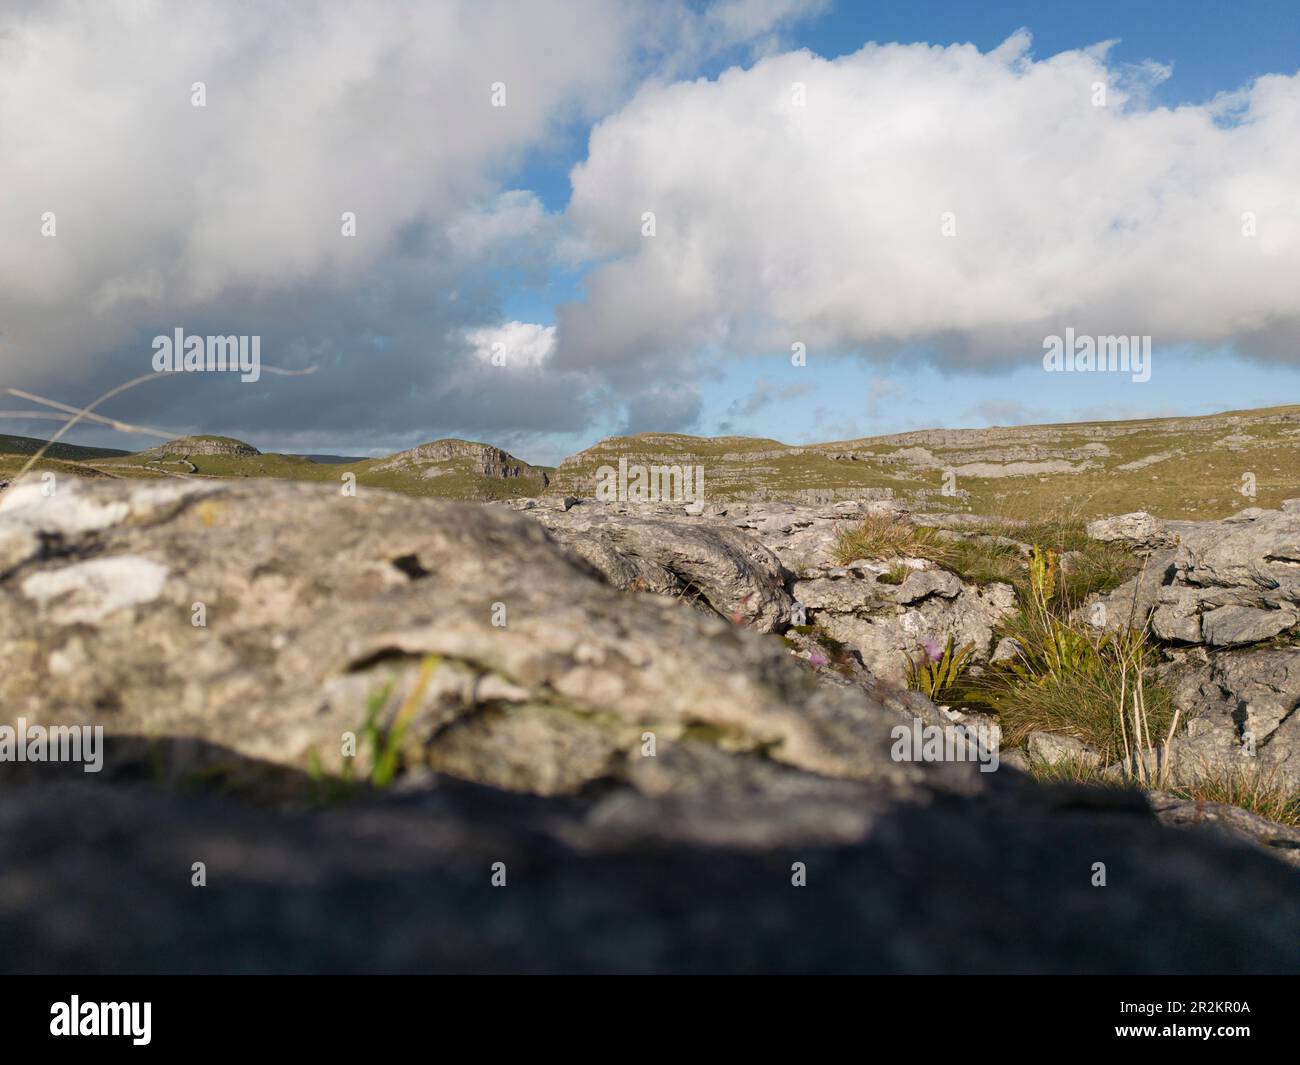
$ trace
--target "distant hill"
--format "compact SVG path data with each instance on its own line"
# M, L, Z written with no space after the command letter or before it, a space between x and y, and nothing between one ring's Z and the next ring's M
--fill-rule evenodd
M934 429L830 443L796 446L769 439L742 437L713 438L653 433L610 438L562 461L548 491L593 497L598 469L626 459L629 465L702 465L707 500L783 500L813 502L893 496L919 509L966 511L1017 516L1069 510L1085 518L1142 509L1170 518L1222 517L1251 505L1275 508L1283 499L1300 497L1300 405L1194 417L953 430Z
M176 438L138 454L143 456L160 457L175 455L232 455L249 457L260 455L260 451L251 445L233 438L215 435L196 435Z
M36 468L86 476L133 477L258 477L316 481L338 481L351 472L360 486L390 489L408 494L467 500L487 500L540 495L547 487L550 470L527 463L492 445L454 439L438 440L397 454L371 459L265 453L242 441L220 435L183 436L137 453L56 445L61 451L40 462ZM14 475L42 442L18 437L0 437L0 482ZM20 442L6 448L6 441Z
M46 453L50 458L76 461L80 459L112 458L131 454L124 450L81 446L58 442L51 445ZM32 455L47 442L42 439L11 435L0 434L0 455Z
M1142 509L1167 518L1218 518L1252 505L1275 508L1283 499L1300 497L1300 405L1203 416L978 429L932 429L813 445L789 445L773 439L731 436L714 438L658 433L609 438L564 460L558 468L534 466L492 445L457 439L438 440L392 455L368 459L264 453L231 437L191 436L136 453L58 444L41 467L94 476L135 477L265 477L335 482L352 472L360 485L425 496L475 500L561 494L594 497L599 467L627 464L703 466L706 500L783 500L815 503L860 498L897 497L916 509L1023 517L1066 511L1084 519ZM30 438L0 436L0 481L12 475L42 442Z

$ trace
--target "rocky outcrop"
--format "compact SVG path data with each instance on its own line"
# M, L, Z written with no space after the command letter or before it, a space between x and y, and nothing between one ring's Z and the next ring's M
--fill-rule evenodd
M859 561L848 566L814 570L793 585L794 598L806 609L807 617L838 642L855 649L872 675L901 685L906 679L906 661L927 645L942 647L950 637L956 647L972 644L974 661L987 661L993 648L995 625L1016 606L1014 592L1007 584L994 584L982 587L965 583L946 570L930 567L918 561L901 583L895 584L883 579L892 575L892 563Z
M617 588L677 597L764 632L781 631L791 623L793 600L785 587L789 577L778 557L758 540L722 523L691 522L680 508L653 508L643 517L635 505L606 505L587 501L576 506L527 508L562 544L595 567Z
M152 457L177 456L210 456L227 455L247 457L261 455L260 451L251 445L232 438L213 436L186 436L173 439L159 446L139 453L143 456Z
M1205 827L1218 828L1226 837L1253 839L1292 866L1300 867L1300 829L1277 824L1240 807L1222 803L1194 801L1152 791L1148 796L1148 802L1161 823L1172 826Z
M370 697L388 685L415 700L404 755L417 763L450 761L464 778L533 790L552 770L503 765L500 751L521 735L568 764L560 791L617 771L620 759L639 750L647 731L668 742L701 725L734 750L763 750L773 759L829 776L910 778L911 772L879 756L896 716L851 692L815 688L778 643L661 598L624 596L551 540L538 523L500 508L428 503L385 493L342 494L325 487L277 483L191 482L124 486L73 481L48 498L35 481L17 485L0 498L0 705L7 717L62 724L84 724L86 715L136 737L188 736L285 767L339 769L341 736L361 729ZM442 664L416 696L415 677L429 654ZM191 623L201 605L204 625Z
M695 515L682 505L613 503L569 499L562 507L532 500L509 503L540 521L569 549L598 568L616 587L677 597L763 631L784 631L788 625L813 625L826 639L851 651L874 678L901 685L905 678L905 662L927 642L972 644L977 662L990 657L996 622L1015 606L1013 590L1002 583L979 588L923 560L911 560L908 576L896 585L890 580L901 559L836 564L834 556L838 536L872 512L902 516L903 508L895 501L845 501L822 507L746 502L708 505Z
M1287 501L1276 511L1251 508L1219 522L1163 521L1141 512L1091 523L1087 531L1095 538L1127 544L1146 556L1141 573L1108 595L1094 597L1079 613L1095 626L1113 629L1148 623L1152 634L1164 644L1166 659L1159 672L1172 691L1185 725L1166 752L1171 778L1185 783L1239 773L1253 774L1282 787L1300 789L1300 722L1294 711L1300 703L1300 642L1266 645L1300 625L1300 501Z
M549 484L547 474L497 447L463 440L446 439L429 443L392 455L371 467L369 472L374 473L390 471L417 472L425 478L441 475L448 464L485 478L501 480L523 479L533 483L539 492Z
M1028 734L1026 747L1030 757L1049 766L1056 765L1063 762L1073 762L1091 766L1101 765L1101 757L1099 753L1078 739L1058 734L1036 731Z
M1256 771L1293 790L1300 790L1300 647L1212 651L1197 648L1178 655L1161 670L1187 723L1185 733L1172 742L1172 769L1177 779L1194 780L1201 776L1235 770Z
M1087 531L1096 538L1124 542L1149 553L1141 573L1106 596L1096 598L1087 608L1087 616L1100 626L1117 629L1135 618L1140 623L1149 617L1153 633L1162 640L1215 647L1241 646L1268 640L1300 624L1300 513L1289 501L1277 512L1251 508L1219 522L1164 522L1142 513L1091 523Z
M1119 542L1135 549L1149 549L1174 546L1177 542L1177 535L1169 528L1170 524L1143 511L1100 519L1086 524L1087 535L1092 539L1104 542Z

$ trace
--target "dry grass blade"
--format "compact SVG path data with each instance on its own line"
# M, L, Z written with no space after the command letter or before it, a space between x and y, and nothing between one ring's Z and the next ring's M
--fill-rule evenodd
M73 412L62 427L34 453L13 478L15 482L22 478L45 454L52 445L56 443L81 420L94 420L93 412L104 402L124 392L150 381L178 375L184 371L153 371L129 380L109 390L84 407L75 408L50 401L55 406ZM302 370L287 370L262 364L261 371L281 376L305 376L315 372L316 367L309 367ZM47 402L15 389L5 389L8 393L39 402Z
M156 436L166 440L172 438L180 434L171 431L136 425L94 413L88 409L80 408L19 389L7 388L6 393L36 403L101 424L122 432ZM32 412L26 416L58 419L59 415L48 412Z

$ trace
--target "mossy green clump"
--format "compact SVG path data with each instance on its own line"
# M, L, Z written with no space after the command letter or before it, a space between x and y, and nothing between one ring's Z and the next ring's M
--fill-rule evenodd
M901 585L912 572L911 568L904 564L899 564L877 577L877 582L893 586Z

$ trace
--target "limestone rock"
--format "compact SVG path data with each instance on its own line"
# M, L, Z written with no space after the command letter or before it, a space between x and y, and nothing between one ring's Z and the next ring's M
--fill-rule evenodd
M700 722L738 749L762 749L778 760L829 776L915 780L920 769L895 764L882 754L898 715L855 690L818 687L775 640L655 597L623 595L555 543L537 522L501 508L442 503L365 490L349 498L328 487L276 482L79 482L69 478L49 499L19 483L0 506L0 544L6 545L7 579L0 583L0 702L5 720L106 725L112 733L146 737L190 736L249 758L301 769L316 759L328 771L341 767L340 738L362 728L371 699L391 686L386 715L413 698L404 752L408 764L441 760L469 778L553 790L559 777L516 775L499 764L506 736L546 733L542 720L604 722L605 748L629 749L646 728L669 740ZM564 771L568 789L604 773L608 760L589 735L553 731L544 744L560 752L591 749ZM775 619L789 598L755 583L751 609ZM416 683L421 661L439 655L438 669L422 688ZM194 604L205 605L206 625L192 625ZM684 554L697 542L682 536ZM670 535L647 527L645 537Z
M1269 639L1300 623L1300 615L1293 611L1284 609L1266 610L1247 606L1227 605L1210 610L1201 616L1201 625L1204 642L1212 646L1224 647L1254 643Z
M1106 595L1095 597L1081 611L1093 623L1112 630L1151 620L1154 634L1165 640L1225 647L1262 642L1300 624L1300 513L1251 508L1221 521L1162 523L1163 534L1157 535L1147 523L1130 521L1147 515L1132 515L1107 520L1107 537L1139 544L1161 543L1166 536L1176 538L1178 547L1155 547L1146 559L1140 574ZM1098 531L1099 522L1089 525L1090 536ZM1128 529L1122 537L1117 530Z
M463 440L447 439L432 442L395 454L372 467L370 473L393 471L418 471L423 479L445 475L462 465L474 474L496 480L509 480L522 479L533 483L539 493L548 486L549 480L545 471L532 466L494 446Z
M1098 752L1081 741L1069 736L1039 731L1029 733L1026 743L1031 758L1050 766L1066 760L1071 760L1100 766L1101 756Z
M891 585L860 571L844 577L824 577L796 582L793 588L795 598L809 609L809 617L832 638L854 649L871 672L883 680L901 684L905 677L907 657L916 655L926 640L943 646L950 636L956 647L972 643L974 661L988 660L997 623L1015 608L1014 591L1004 583L982 587L966 584L945 570L927 570L911 574L901 585Z
M231 438L215 436L186 436L173 439L157 447L143 451L141 455L153 457L197 455L201 456L232 455L249 457L262 454L258 449L244 442Z
M1177 541L1169 531L1166 523L1143 511L1095 520L1087 524L1086 531L1090 538L1105 542L1121 542L1137 547L1171 546Z
M787 575L778 558L756 539L722 523L696 523L683 514L649 517L594 504L560 510L540 509L531 513L563 544L602 573L615 587L675 597L765 632L782 630L790 623L793 600L785 588Z
M1009 586L974 587L918 559L902 578L874 560L836 565L828 546L864 504L820 508L759 504L594 512L586 502L477 506L279 481L60 480L53 496L28 480L0 497L0 723L102 724L109 741L102 775L64 764L0 764L0 968L8 971L287 972L1005 971L1009 972L1296 971L1297 873L1275 858L1295 850L1292 834L1231 813L1148 803L1133 793L1033 784L1012 751L993 774L962 763L894 761L894 729L965 720L887 682L905 644L949 633L988 652L997 619L1015 605ZM1188 740L1256 744L1259 763L1289 773L1298 762L1300 667L1290 649L1209 651L1192 646L1170 679L1198 708ZM305 802L349 770L362 780L375 765L365 726L400 722L394 788L311 809ZM1102 907L1087 872L1094 859L1115 869ZM774 636L797 596L814 623ZM1213 552L1171 557L1164 574L1189 574ZM708 601L707 613L674 600L670 578ZM193 861L206 862L211 890L189 886ZM665 595L634 594L638 579L661 579ZM499 862L511 887L495 892L488 879ZM1271 574L1281 554L1271 548L1254 569ZM797 862L813 895L791 884Z
M1162 674L1187 722L1185 734L1174 741L1173 771L1177 779L1192 780L1207 774L1253 768L1266 775L1274 775L1279 783L1300 791L1300 647L1206 651L1198 649L1163 667Z

